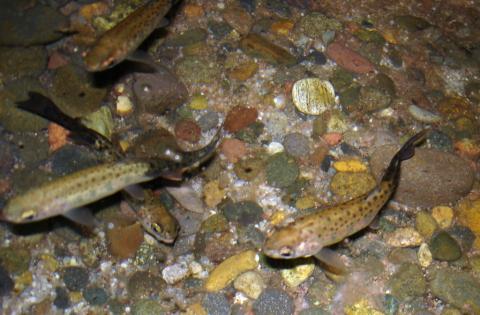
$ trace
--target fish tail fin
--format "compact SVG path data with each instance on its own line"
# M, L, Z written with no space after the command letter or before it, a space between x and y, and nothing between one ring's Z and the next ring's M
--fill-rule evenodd
M398 176L401 162L408 159L412 158L415 152L415 147L420 143L425 140L426 136L428 132L428 128L418 133L413 136L404 143L404 144L394 156L391 161L385 172L384 177L383 175L382 181L389 181L396 180Z

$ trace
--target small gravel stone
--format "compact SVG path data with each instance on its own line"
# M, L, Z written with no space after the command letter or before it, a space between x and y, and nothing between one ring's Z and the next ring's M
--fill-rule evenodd
M290 287L296 287L302 283L310 277L314 271L315 265L311 260L309 263L300 264L294 267L295 268L283 269L281 271L281 275L285 283Z
M261 159L257 157L252 158L244 159L237 162L234 166L234 171L237 176L242 180L251 181L257 178L264 168L265 162Z
M162 271L162 276L165 281L169 284L174 284L186 278L190 275L190 271L187 263L185 262L181 262L165 267Z
M103 288L97 287L90 287L83 291L83 296L88 303L92 305L102 305L106 303L108 299L108 296L106 292Z
M437 224L435 220L428 212L424 211L419 211L421 212L418 212L415 218L415 227L418 232L424 237L428 239L429 238L433 235L437 228Z
M305 136L303 134L297 133L291 133L286 135L283 142L286 152L295 157L304 157L309 154L310 149L309 146L309 139Z
M131 314L134 315L162 315L166 314L166 313L162 306L157 301L148 299L145 299L138 301L133 304L131 310Z
M132 299L136 300L150 297L152 295L163 290L166 285L165 281L160 277L149 272L145 271L138 271L133 274L129 277L127 284L127 288L128 296Z
M324 81L317 78L306 78L295 82L292 88L292 96L293 102L298 110L303 113L310 115L318 115L335 105L335 92L332 84L328 81Z
M222 207L223 213L228 220L240 223L241 225L246 226L259 222L262 218L263 210L255 201L248 201L232 202L228 202Z
M330 183L330 188L333 193L338 196L345 198L345 200L354 198L363 194L371 190L376 184L375 180L371 174L366 172L359 172L355 173L349 172L337 172L333 177Z
M408 264L408 263L400 266L397 272L392 275L389 281L389 286L392 291L392 295L404 302L407 301L411 301L413 298L421 296L426 292L426 282L423 275L422 271L420 267L414 264Z
M234 284L235 289L240 291L244 293L249 297L253 299L257 299L262 292L266 287L266 285L262 277L258 272L254 271L247 271L239 276L235 279Z
M251 124L255 122L258 116L258 112L255 108L251 107L236 106L229 111L225 119L224 126L226 130L233 133L241 130L247 127Z
M299 168L294 159L290 157L284 153L277 153L270 157L267 162L266 169L266 175L268 184L274 187L283 188L288 186L294 182L297 178L299 174Z
M224 294L218 293L207 293L204 297L202 301L202 305L207 311L209 315L221 315L230 314L230 304Z
M136 223L129 226L123 227L114 228L107 231L108 249L111 254L116 257L120 259L124 259L133 257L142 243L144 238L144 234L143 229L140 223Z
M7 271L0 264L0 297L8 295L12 291L14 287L14 283Z
M174 128L175 135L178 139L192 143L196 143L200 140L201 132L201 128L192 120L180 120L175 126L175 130Z
M89 276L87 268L72 266L74 267L68 267L64 268L63 273L63 280L67 288L71 291L79 291L85 288L89 281Z
M65 309L69 307L70 305L70 299L67 290L61 287L57 287L55 288L56 296L53 302L53 303L57 308L61 309Z
M437 260L446 261L454 261L460 258L462 254L461 249L459 245L456 240L445 231L440 231L432 237L429 246L432 253L432 257Z
M273 314L278 315L289 315L293 314L294 310L294 301L285 291L277 289L265 289L259 297L253 304L253 309L256 315L269 315Z
M422 243L419 248L417 254L420 266L424 267L425 268L429 266L432 262L432 254L427 244L426 243Z
M271 42L264 37L255 33L251 32L240 41L240 46L245 53L255 58L262 58L267 62L273 64L293 65L297 62L296 58L285 49Z
M447 206L437 206L432 209L432 216L441 228L444 229L448 228L452 224L454 213L452 208Z
M387 236L387 242L390 246L399 247L409 247L418 246L423 242L423 237L414 229L410 227L400 228L396 230L392 233Z
M30 265L31 257L31 252L23 248L18 248L7 247L3 248L0 248L0 262L5 269L11 274L17 275L27 271Z

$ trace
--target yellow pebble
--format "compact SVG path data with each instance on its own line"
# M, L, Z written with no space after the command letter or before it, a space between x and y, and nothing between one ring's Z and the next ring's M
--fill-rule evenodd
M449 227L451 224L454 216L453 209L447 206L437 206L432 209L432 215L440 227L444 229Z
M184 314L187 315L207 315L207 313L205 309L203 308L201 304L197 303L194 304L189 306Z
M418 252L417 253L417 257L421 266L425 268L429 266L432 262L432 254L427 244L426 243L422 243L419 248Z
M311 196L306 196L298 199L297 200L295 205L297 209L303 210L315 207L315 201L313 197Z
M204 95L198 94L194 96L193 96L190 102L189 107L194 110L202 110L207 109L208 105L208 101L206 97Z
M363 172L367 171L367 166L363 163L362 162L355 159L351 159L347 160L343 160L334 162L333 165L336 171L341 172Z
M474 249L480 249L480 198L473 201L469 200L464 200L458 204L458 219L461 224L470 228L476 237L474 244Z
M208 291L215 292L220 290L224 288L230 284L237 276L246 271L251 270L257 268L258 264L258 258L257 253L251 250L248 250L228 258L221 263L212 271L205 284L205 289Z
M276 211L269 219L271 224L274 225L278 225L281 223L286 219L287 215L285 211Z
M55 272L58 268L58 263L56 259L52 255L48 254L41 254L39 257L40 259L43 263L45 267L48 271Z
M293 268L281 270L281 275L285 283L290 287L296 287L305 281L314 271L315 265L310 259L308 263L298 265Z
M14 288L15 292L19 293L26 289L29 285L30 286L33 280L33 276L31 272L30 271L26 271L18 276L15 280L15 284Z
M216 206L222 201L225 196L225 191L219 187L219 180L214 180L205 184L203 192L206 205L211 208Z
M346 315L384 315L384 313L374 309L369 303L367 299L362 299L355 303L356 304L350 306L346 306L344 310Z

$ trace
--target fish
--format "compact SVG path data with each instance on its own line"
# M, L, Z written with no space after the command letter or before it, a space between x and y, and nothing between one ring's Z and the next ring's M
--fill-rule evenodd
M163 203L152 193L154 192L148 190L143 192L146 194L144 200L139 200L135 198L131 198L128 194L124 194L128 203L133 209L138 220L144 229L146 231L156 239L161 242L171 244L174 242L180 229L178 221L165 207Z
M139 46L156 28L164 26L164 18L172 6L171 0L152 0L138 9L100 36L96 42L86 53L84 59L85 68L91 72L103 71L114 66L127 58L137 61L145 63L155 68L155 65L148 54L134 53Z
M38 186L8 200L1 214L1 219L8 222L17 224L33 222L60 215L80 224L92 227L94 223L92 215L84 206L120 191L124 190L137 199L143 199L143 191L137 184L161 177L173 180L181 180L184 173L200 165L212 157L218 144L221 135L220 128L209 144L198 150L184 153L176 159L169 160L163 159L139 159L131 158L121 161L104 163L69 174Z
M300 217L285 226L274 229L272 233L268 235L263 246L263 253L267 256L278 259L292 259L313 256L330 266L333 266L336 271L345 272L345 268L339 258L327 246L337 243L368 226L391 197L398 184L401 162L410 159L414 154L416 146L426 138L427 130L423 130L409 139L392 158L380 182L370 191L358 197L325 209L318 209L307 215Z

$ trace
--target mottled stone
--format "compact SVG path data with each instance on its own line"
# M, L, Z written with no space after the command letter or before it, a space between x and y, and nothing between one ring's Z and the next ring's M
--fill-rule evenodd
M235 279L234 284L235 289L240 291L244 293L249 297L253 299L257 299L261 293L266 287L266 285L262 277L258 272L254 271L247 271Z
M232 202L228 202L222 207L223 213L228 220L240 223L242 225L247 226L254 223L258 222L262 219L263 209L255 201L248 201Z
M426 282L423 276L422 270L419 266L412 264L403 264L391 277L389 281L389 286L392 291L392 295L399 299L401 301L410 301L416 297L421 296L426 292Z
M132 274L128 280L127 285L127 289L128 295L131 299L136 300L147 298L162 291L166 285L165 281L159 276L158 276L146 271L137 271Z
M294 310L294 303L292 298L284 291L277 289L265 289L259 297L253 304L253 309L256 315L268 315L272 314L281 315L288 315L293 314Z
M374 71L374 65L367 59L362 56L356 52L338 43L333 43L327 46L326 54L329 58L335 61L338 65L347 70L356 73L366 73Z
M267 161L266 167L266 171L267 183L272 186L281 188L286 187L293 183L297 178L299 174L299 168L294 159L290 158L289 156L284 153L277 153L270 157Z
M85 288L89 281L89 275L87 269L82 267L78 267L74 266L75 267L67 267L63 269L62 275L65 286L71 291L79 291Z
M261 58L270 63L279 64L292 65L296 63L296 58L285 49L274 44L270 42L265 38L259 35L254 33L250 33L241 40L240 46L245 52L253 57L257 57Z
M3 247L5 248L0 248L0 263L9 273L17 275L27 271L30 265L31 259L31 253L28 249L23 248Z
M355 173L349 172L337 172L333 177L330 183L330 189L335 195L340 196L346 200L359 196L371 190L376 184L375 180L370 173L366 172L359 172Z
M232 132L237 132L247 127L251 124L255 122L258 116L258 112L255 108L251 107L236 106L229 111L225 119L224 126L225 130Z
M108 296L106 292L103 288L97 287L90 287L83 291L83 295L86 301L91 305L102 305L106 303L108 299Z
M291 155L295 157L303 157L309 154L310 149L309 144L309 139L305 136L303 134L297 133L291 133L286 135L284 139L283 144L287 152Z
M47 63L47 50L43 47L36 46L27 48L19 47L0 47L0 60L3 60L0 64L0 79L4 82L16 79L28 75L37 76L44 70Z
M445 231L441 231L434 235L431 240L429 246L432 253L433 258L437 260L446 261L454 261L460 258L462 254L461 248L455 239L446 232Z
M0 297L2 297L10 294L14 287L14 283L7 271L8 270L4 269L0 264Z
M202 301L202 306L205 308L209 315L220 315L229 314L230 312L230 304L224 294L218 293L207 293L204 297Z

